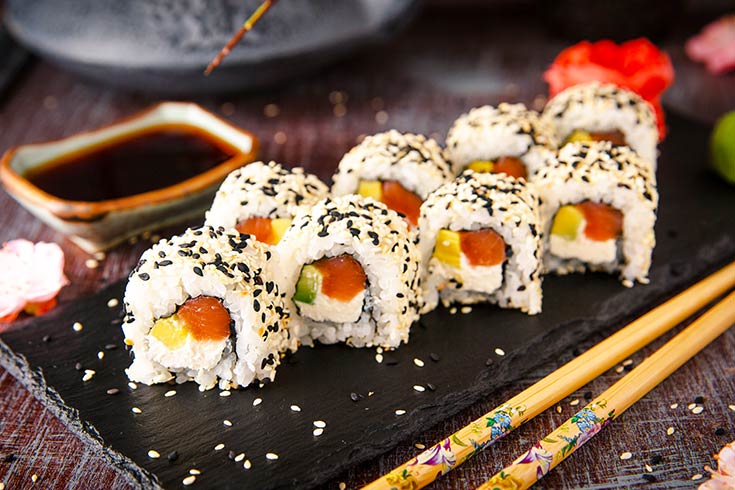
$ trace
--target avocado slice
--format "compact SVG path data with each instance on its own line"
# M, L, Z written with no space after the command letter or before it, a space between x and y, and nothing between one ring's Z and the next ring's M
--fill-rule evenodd
M551 230L551 234L559 236L569 240L574 240L577 236L577 231L584 218L584 214L575 205L564 205L559 208L554 218Z
M379 202L382 200L382 183L379 181L360 181L358 187L357 193L365 197L369 197Z
M467 165L466 169L474 171L480 173L492 173L494 168L494 162L487 160L476 160L471 162Z
M589 142L594 140L589 132L577 129L572 132L564 141L564 144L572 142Z
M173 315L156 320L150 332L151 335L166 346L169 350L174 350L183 346L189 334L189 330L186 322L175 313Z
M313 304L320 287L321 281L321 273L314 265L303 265L293 298L292 300L307 304Z
M460 267L460 257L461 253L460 234L456 232L445 229L441 229L438 233L433 256L445 264L458 268Z

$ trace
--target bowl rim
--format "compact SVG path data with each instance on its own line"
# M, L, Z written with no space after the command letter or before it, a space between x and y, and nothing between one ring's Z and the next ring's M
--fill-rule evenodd
M75 221L95 221L112 212L119 212L142 208L177 200L187 195L201 191L227 176L232 171L254 161L259 151L259 140L253 133L232 124L196 103L186 102L163 101L132 115L124 117L112 123L89 130L81 131L69 136L43 142L12 146L6 151L0 160L0 180L7 192L17 199L25 207L24 200L41 207L62 220ZM19 150L30 147L39 147L57 144L77 137L88 136L142 119L163 108L172 105L193 107L251 140L251 151L244 152L231 143L231 139L201 127L198 123L184 120L153 123L146 129L178 124L192 127L209 134L234 148L238 151L232 157L208 170L170 186L119 198L100 201L77 201L60 198L42 190L12 168L11 164ZM129 134L140 132L132 130Z

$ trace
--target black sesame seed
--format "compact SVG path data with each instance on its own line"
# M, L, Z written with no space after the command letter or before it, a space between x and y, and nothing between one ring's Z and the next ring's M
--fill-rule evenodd
M656 482L657 480L655 476L651 474L646 473L642 475L642 477L643 479L650 483Z
M159 266L167 266L172 264L173 263L172 261L167 259L159 262L158 263Z
M432 353L429 354L430 359L435 362L439 362L440 360L440 356L437 354L432 352Z
M45 335L44 337L43 335L42 341L48 343L46 342L50 342L52 339L53 338L49 335Z
M8 454L3 458L3 462L7 463L11 463L17 459L17 456L11 453L9 454Z
M396 358L391 356L391 357L386 356L384 357L384 361L383 363L390 366L397 365L399 362L400 361Z
M198 276L203 277L203 272L201 268L197 266L196 266L194 267L193 268L193 272L198 275Z
M109 395L115 395L119 394L120 390L117 388L112 388L110 389L109 389L105 392Z
M651 459L650 461L652 465L657 465L662 463L663 459L661 455L654 455Z
M494 363L493 359L489 358L485 361L485 366L490 366Z
M435 391L436 390L436 386L434 384L430 383L426 383L426 387L431 391Z
M177 451L173 451L167 455L167 457L168 461L173 462L177 460L179 456L178 452Z
M698 396L694 399L694 403L700 404L704 403L705 399L703 396Z
M593 395L591 391L588 391L583 394L585 395L583 395L586 400L589 400L593 398Z
M716 434L714 435L720 436L724 435L728 432L723 428L721 427L717 427L714 432Z
M362 397L362 396L354 392L350 393L350 399L354 402L359 402Z
M75 370L80 371L83 369L82 363L78 362L75 364Z
M234 460L236 456L235 452L232 450L231 449L228 453L228 459L230 460Z
M106 344L104 347L104 349L108 351L115 350L119 347L118 346L117 344Z
M141 273L137 275L141 280L146 281L147 281L151 278L150 277L148 273Z

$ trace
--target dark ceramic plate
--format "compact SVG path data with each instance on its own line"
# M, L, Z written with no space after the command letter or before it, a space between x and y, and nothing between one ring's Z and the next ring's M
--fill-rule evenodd
M419 0L286 0L275 5L211 76L204 77L202 72L212 58L263 0L8 0L5 20L7 27L17 40L41 56L84 76L118 86L170 95L243 90L284 80L321 66L361 46L383 40L408 22Z

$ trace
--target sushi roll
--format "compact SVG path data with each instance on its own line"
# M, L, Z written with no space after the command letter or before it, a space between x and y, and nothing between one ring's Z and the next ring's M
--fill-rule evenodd
M447 306L452 303L467 304L490 302L505 308L516 308L529 314L539 314L542 306L541 249L542 245L538 198L535 192L521 181L503 174L481 173L466 171L453 182L443 185L429 196L422 206L419 223L420 237L419 245L424 273L422 282L425 305L422 312L433 310L439 301Z
M327 344L345 342L354 347L379 346L393 348L408 340L410 326L419 317L419 257L415 242L416 236L399 214L372 199L356 195L350 195L321 201L308 211L298 214L276 249L281 258L278 276L287 305L292 314L292 330L297 332L302 343L310 345L316 340Z
M276 244L290 224L294 216L301 207L310 206L328 195L328 187L315 176L305 172L302 168L286 169L272 160L270 163L254 162L230 173L217 191L211 208L206 214L205 225L237 230L242 233L253 235L258 241L272 245Z
M513 177L526 179L547 163L548 159L556 149L556 141L553 127L540 117L538 113L528 109L522 104L502 103L496 107L486 106L476 108L458 118L453 124L448 133L445 153L452 166L453 172L458 174L467 169L479 172L503 173Z
M366 137L362 142L344 155L333 178L332 194L336 196L358 194L375 199L405 216L412 226L417 225L421 204L429 193L452 178L452 174L439 146L434 139L428 139L421 135L403 134L395 130Z
M636 152L625 146L615 146L608 142L579 142L567 144L559 151L557 166L543 168L538 175L535 183L541 199L541 217L544 224L545 250L544 262L546 270L561 274L591 270L618 273L623 284L629 287L636 281L646 284L655 242L654 228L658 201L655 177L649 166Z
M651 166L652 170L656 171L658 132L654 109L636 93L611 84L592 82L573 86L559 93L548 102L543 112L543 116L555 129L560 144L577 141L609 141L614 144L630 146Z
M290 336L287 326L289 318L276 284L267 278L270 252L252 237L205 226L159 242L144 252L136 268L131 272L124 297L126 315L122 326L126 344L132 347L133 363L126 371L130 380L147 384L163 383L174 378L178 383L194 380L204 390L218 385L222 389L246 386L256 380L273 380L282 352L297 348L296 340Z

